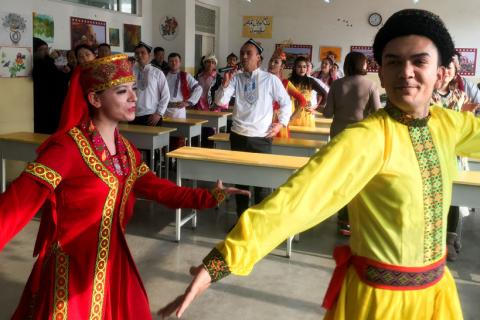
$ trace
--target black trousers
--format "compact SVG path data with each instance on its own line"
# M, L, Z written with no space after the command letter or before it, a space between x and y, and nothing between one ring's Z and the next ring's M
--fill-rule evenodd
M230 135L230 140L231 150L236 151L242 151L258 153L266 153L271 154L272 144L272 138L256 137L250 137L244 136L231 132ZM236 208L237 216L240 217L243 212L249 207L249 197L241 195L236 195ZM271 190L270 188L254 187L254 204L258 204L270 194ZM241 185L236 185L237 188L242 189L249 189L249 186Z
M134 120L129 123L131 124L140 125L144 125L148 126L148 120L151 115L146 115L142 116L136 116ZM162 119L160 119L156 126L161 126L162 124Z

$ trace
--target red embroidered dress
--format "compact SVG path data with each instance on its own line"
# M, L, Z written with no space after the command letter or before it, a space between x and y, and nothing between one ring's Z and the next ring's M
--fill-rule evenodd
M87 123L56 137L25 170L0 197L0 249L24 227L45 203L34 252L38 257L13 319L150 319L151 315L145 290L125 240L125 228L132 216L136 196L157 201L171 208L205 208L217 205L216 200L208 190L179 187L167 180L157 178L141 160L139 153L130 143L117 132L116 137L117 156L110 155L96 129Z

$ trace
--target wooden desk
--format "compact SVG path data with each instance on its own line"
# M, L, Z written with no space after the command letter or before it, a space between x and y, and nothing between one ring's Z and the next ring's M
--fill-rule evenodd
M208 111L190 110L186 110L186 114L188 118L199 119L203 119L209 121L202 126L206 127L210 127L215 128L217 133L221 131L226 132L227 126L227 117L233 114L230 112L220 112ZM223 128L223 130L220 129Z
M325 118L315 118L315 124L317 128L330 128L333 121L333 119Z
M272 154L285 155L305 157L310 157L326 144L326 141L311 140L307 140L291 138L274 138L272 144ZM214 141L215 147L216 149L230 150L229 133L219 133L209 137L208 140Z
M150 151L150 169L155 172L154 162L155 164L155 150L160 149L160 164L162 159L162 150L165 146L167 153L169 150L170 133L177 130L174 128L157 127L149 126L125 124L120 124L119 128L122 134L138 148L148 150ZM166 166L164 177L168 177L168 166ZM161 167L157 175L162 176Z
M168 118L163 118L162 127L174 128L178 131L172 132L172 136L181 137L186 137L188 141L186 145L191 146L192 138L199 136L199 144L201 144L201 129L202 125L208 122L207 120L193 119L188 118L186 119L170 118L166 117Z
M6 160L16 160L28 162L37 158L36 149L50 136L47 134L41 134L25 132L16 132L0 135L0 151L1 167L0 171L1 183L1 192L4 192L6 187Z
M261 154L256 154L252 158L252 153L214 149L183 147L168 153L168 157L177 159L177 177L176 184L181 185L182 179L187 179L209 181L216 182L219 178L225 183L232 183L263 187L272 188L276 188L285 182L293 172L307 163L308 158L304 157L297 157L281 155ZM181 227L190 220L192 220L192 225L196 227L196 213L195 209L190 215L182 219L181 210L177 208L175 225L176 229L176 241L180 241L181 237Z
M329 141L330 128L317 128L298 126L289 126L291 138L311 140Z

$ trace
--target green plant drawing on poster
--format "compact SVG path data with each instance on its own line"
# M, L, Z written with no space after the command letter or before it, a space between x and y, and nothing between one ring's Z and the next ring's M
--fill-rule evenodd
M48 43L54 43L54 24L53 17L46 15L40 14L33 12L33 36L41 39Z

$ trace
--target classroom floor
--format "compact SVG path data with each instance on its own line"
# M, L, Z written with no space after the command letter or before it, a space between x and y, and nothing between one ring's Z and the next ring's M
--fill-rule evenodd
M334 266L331 256L332 249L336 243L345 242L344 238L337 236L335 220L331 219L318 226L301 234L299 242L293 244L293 254L290 260L284 257L285 243L257 264L249 277L229 276L213 286L187 310L184 319L232 320L259 319L300 319L305 320L321 319L324 312L320 306ZM182 241L178 244L172 241L175 231L171 224L174 220L174 211L145 201L138 201L136 210L136 214L127 229L127 239L145 285L149 296L152 313L176 296L183 292L190 280L188 270L190 266L199 264L212 247L226 235L226 231L235 221L235 214L225 214L224 210L207 210L199 214L198 225L196 231L188 227L182 228ZM34 241L39 222L36 217L23 231L14 238L0 254L0 319L9 319L16 306L33 263L32 254ZM478 210L464 219L463 248L458 260L448 264L456 280L465 320L480 319L480 214Z

